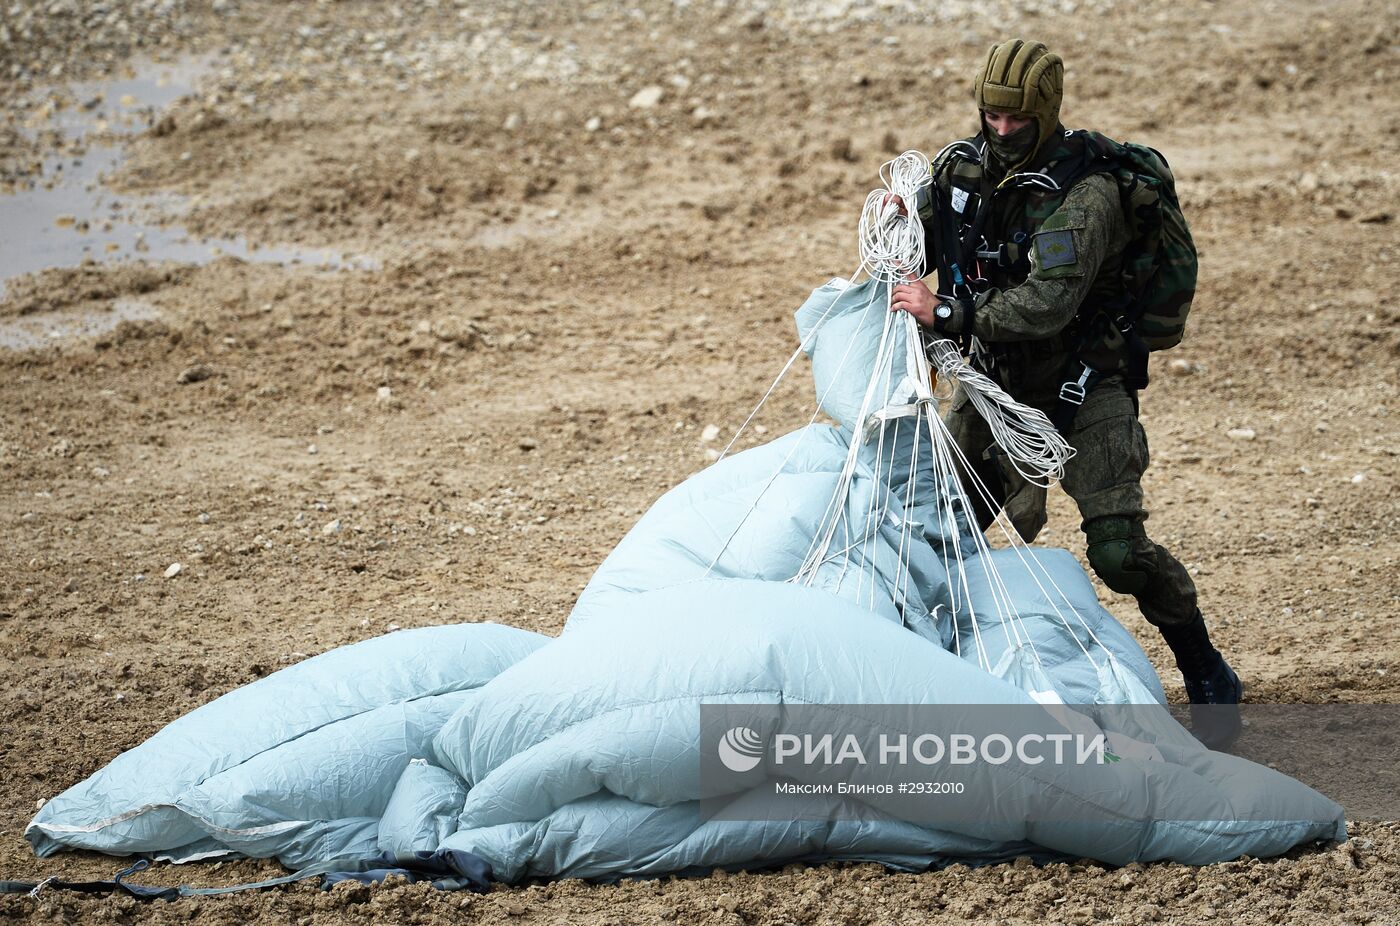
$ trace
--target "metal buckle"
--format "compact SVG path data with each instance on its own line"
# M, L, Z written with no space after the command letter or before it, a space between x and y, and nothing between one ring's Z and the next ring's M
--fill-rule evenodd
M1063 401L1078 406L1084 403L1087 393L1086 385L1093 371L1087 364L1082 364L1084 370L1077 381L1073 380L1065 382L1061 387L1058 397Z
M1077 406L1082 405L1085 400L1087 394L1084 386L1077 382L1070 381L1062 384L1059 394L1060 400Z

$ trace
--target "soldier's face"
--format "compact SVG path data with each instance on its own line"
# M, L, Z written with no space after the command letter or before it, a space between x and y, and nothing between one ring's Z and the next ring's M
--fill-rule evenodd
M999 137L1005 137L1028 125L1033 121L1033 117L1020 116L1015 114L984 111L984 119L987 126Z

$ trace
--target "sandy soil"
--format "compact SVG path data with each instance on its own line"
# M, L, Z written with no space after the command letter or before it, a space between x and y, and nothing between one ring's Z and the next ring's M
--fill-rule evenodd
M41 273L10 285L0 317L106 310L115 299L141 298L161 313L95 337L0 354L0 685L0 876L111 877L118 860L84 853L37 862L20 834L36 806L193 707L305 656L399 627L488 619L556 633L591 571L657 495L708 463L707 425L737 426L795 343L790 314L813 286L853 268L856 211L889 151L934 148L971 128L967 80L984 46L1006 33L1040 36L1069 59L1066 123L1152 144L1170 157L1202 252L1202 287L1185 344L1157 363L1143 409L1153 447L1150 530L1195 572L1217 638L1259 702L1396 701L1400 694L1400 493L1397 489L1397 176L1400 13L1383 0L1326 3L989 3L591 5L432 3L110 3L118 28L85 28L78 4L20 4L0 13L6 128L0 136L0 180L26 183L41 144L17 132L36 89L103 73L135 54L208 54L211 74L136 141L113 185L125 195L173 191L192 197L185 223L197 232L374 254L379 270L327 272L225 259L206 265L96 265ZM955 922L1400 922L1400 833L1393 823L1353 823L1350 843L1211 867L1018 864L897 876L863 865L606 885L570 881L463 896L400 884L293 889L152 906L58 894L0 898L0 920L326 923L379 921L816 923ZM771 437L806 420L811 396L800 368L759 419ZM151 872L150 882L232 883L279 869L248 861ZM1104 592L1105 603L1140 637L1178 700L1181 685L1163 646L1127 601ZM1046 541L1078 549L1077 518L1058 495ZM663 88L655 107L628 106L646 86Z

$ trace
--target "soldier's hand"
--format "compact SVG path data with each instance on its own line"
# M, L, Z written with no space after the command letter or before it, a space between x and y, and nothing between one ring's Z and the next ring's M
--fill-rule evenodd
M908 211L905 203L902 197L895 193L891 192L887 192L884 197L881 204L882 208L887 206L892 202L898 203L898 213L901 215L907 215Z
M911 274L909 282L896 285L891 292L891 311L907 311L923 326L933 326L935 322L934 311L940 302L931 289L922 280L914 279Z

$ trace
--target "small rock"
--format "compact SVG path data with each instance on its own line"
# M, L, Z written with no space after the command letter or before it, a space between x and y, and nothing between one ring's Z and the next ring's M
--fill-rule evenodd
M65 593L71 593L77 590L79 586L77 580L74 578L70 578L63 588Z
M1311 193L1315 191L1319 188L1320 184L1318 176L1314 173L1310 172L1305 172L1299 179L1298 187L1301 192L1306 193Z
M600 116L594 116L589 118L585 124L585 131L592 133L599 131L602 128L603 122Z
M1184 376L1192 375L1197 372L1197 366L1190 361L1182 358L1178 358L1172 360L1169 364L1169 370L1173 375Z
M513 112L507 116L503 124L504 131L512 132L518 129L523 123L523 116L517 112Z
M47 800L46 798L39 798L35 803L35 811L42 809L45 804L46 804Z
M1363 472L1358 472L1351 477L1351 483L1358 485L1362 483L1366 480L1366 474Z
M1227 436L1231 439L1238 440L1253 441L1256 437L1256 432L1250 428L1232 428L1227 431Z
M336 519L323 526L321 530L322 534L327 536L339 533L342 529L342 523L340 519Z
M316 444L313 443L308 446L307 450L308 454L314 455L318 453L318 448Z
M534 450L539 446L536 438L526 437L519 440L518 445L520 450L527 451Z
M110 471L104 467L100 466L94 466L89 470L96 479L107 479L110 475Z
M661 101L664 95L664 89L657 85L650 85L636 92L628 102L628 107L635 109L648 109L655 108Z
M124 693L119 692L115 694L115 700L120 701L124 701L125 697Z
M401 629L401 625L395 623L391 623L387 625L386 630L388 632L392 632Z
M1360 218L1358 221L1363 224L1389 224L1393 217L1391 213L1382 211L1368 214Z
M720 429L717 425L711 424L705 427L702 432L701 437L701 442L711 442L717 439L720 433Z
M1304 501L1307 507L1315 509L1321 506L1322 502L1318 499L1313 497L1309 497Z
M197 517L197 521L202 524L206 524L210 522L210 517L207 513L201 512Z
M691 118L694 124L700 126L708 124L712 122L716 119L718 114L713 110L706 107L702 104L695 107L691 113Z
M527 910L521 902L513 901L504 905L504 912L508 915L514 917L523 916Z
M183 568L182 564L178 562L173 562L164 570L164 576L167 580L179 575Z
M196 364L187 368L180 373L177 378L177 383L184 385L196 383L209 379L213 375L213 371L208 365L202 364Z
M376 395L377 402L386 403L392 400L392 391L390 387L386 386L379 386Z

